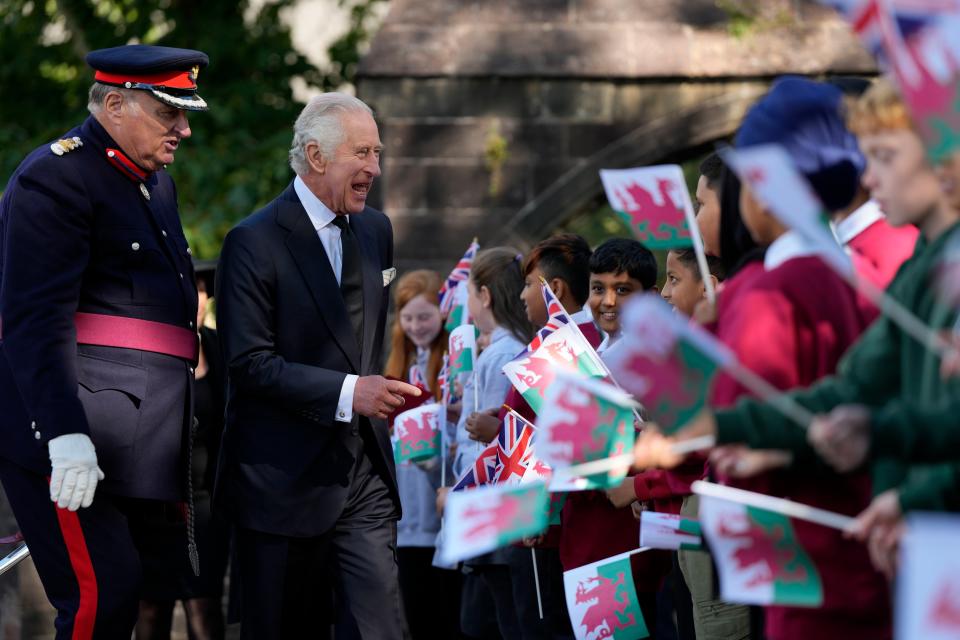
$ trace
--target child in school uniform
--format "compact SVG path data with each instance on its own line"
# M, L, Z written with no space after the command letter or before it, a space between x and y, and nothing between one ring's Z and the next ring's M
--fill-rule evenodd
M521 270L521 256L513 248L499 247L479 251L474 261L468 283L468 309L479 331L490 333L489 343L476 360L474 373L468 377L463 389L462 412L456 431L457 448L453 464L454 477L459 477L471 467L485 445L477 436L474 427L484 413L500 410L511 384L502 373L502 367L524 349L534 332L518 301L523 282ZM500 634L505 638L532 638L541 631L530 627L546 626L549 621L540 621L537 614L536 593L532 580L512 580L511 566L519 552L524 552L525 567L531 563L529 551L506 546L484 556L465 562L465 586L461 618L464 631L471 635L482 635L473 623L480 611L476 611L488 597L493 599ZM473 594L480 590L485 592L479 601ZM442 489L440 501L442 507L444 495Z
M821 250L781 224L744 186L741 195L741 214L756 243L767 246L761 272L738 293L737 308L718 315L717 335L732 349L743 365L780 390L803 387L833 373L842 355L869 323L856 294L818 255ZM852 136L843 125L839 109L840 95L835 88L797 78L785 78L775 83L770 93L748 112L737 138L737 147L776 142L783 145L822 201L831 211L846 206L853 197L864 161ZM772 640L886 638L891 637L889 597L883 579L872 569L865 547L844 538L841 532L804 522L795 522L796 535L821 572L825 600L820 608L765 606L766 637ZM842 513L856 514L870 501L870 477L866 474L830 475L822 467L812 472L809 459L786 452L743 452L736 449L717 452L711 457L711 466L720 474L742 473L745 468L769 471L737 485ZM713 407L727 407L750 393L731 377L722 373L715 382ZM702 431L701 423L710 423L709 415L683 430L681 437ZM740 403L732 413L742 415Z
M403 515L397 526L397 537L399 578L408 626L413 640L431 638L436 633L453 638L459 633L460 577L458 572L434 567L435 541L440 528L440 519L435 508L435 494L440 487L441 471L439 462L435 458L429 466L406 461L396 465L397 479ZM384 370L386 376L407 381L423 388L439 401L441 391L436 384L448 340L439 307L438 292L442 282L439 273L427 270L415 270L405 274L395 283L394 294L395 317L391 334L391 351ZM428 583L437 588L429 590L422 589Z
M639 545L639 525L630 506L617 508L612 505L603 491L580 491L569 493L561 513L560 540L560 559L565 571L621 553L637 549ZM598 351L609 349L620 336L620 314L627 297L637 292L656 290L657 266L653 254L639 242L629 239L614 238L601 244L591 256L589 262L590 275L588 304L594 318L604 335L604 341ZM648 629L655 629L657 609L656 595L671 566L669 554L657 551L634 554L631 559L638 599Z

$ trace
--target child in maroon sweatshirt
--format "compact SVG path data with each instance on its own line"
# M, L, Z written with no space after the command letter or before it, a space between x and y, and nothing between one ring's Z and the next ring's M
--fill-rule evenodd
M721 298L714 332L735 353L743 365L779 389L801 388L833 372L841 356L871 321L853 290L816 255L821 249L810 244L770 214L745 186L741 195L741 214L755 241L767 247L761 270L733 279ZM836 88L796 78L786 78L775 83L772 91L750 110L737 137L737 147L776 142L784 146L825 205L832 210L847 206L856 192L858 177L865 163L851 134L844 127L839 110L840 96ZM840 531L796 520L796 536L820 570L825 598L820 608L765 607L766 635L769 640L883 639L891 637L889 596L884 580L872 569L865 546L844 539ZM793 460L775 453L730 451L710 458L717 472L781 467L737 485L853 516L869 504L871 493L869 477L865 473L837 475L809 460ZM748 392L728 375L720 375L714 388L713 407L728 406Z

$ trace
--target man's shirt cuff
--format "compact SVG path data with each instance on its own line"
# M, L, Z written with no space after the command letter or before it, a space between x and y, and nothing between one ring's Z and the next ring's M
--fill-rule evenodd
M355 387L358 380L358 376L353 374L349 374L345 377L340 394L335 419L338 422L351 422L353 417L353 404Z

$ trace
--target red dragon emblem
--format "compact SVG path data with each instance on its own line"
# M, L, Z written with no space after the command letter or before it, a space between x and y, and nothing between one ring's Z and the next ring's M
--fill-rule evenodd
M960 630L960 581L952 579L938 589L938 594L935 599L928 617L929 625L938 631L951 630L956 632Z
M436 414L425 412L421 412L418 420L414 417L407 417L402 420L398 426L398 437L407 448L413 453L429 450L431 448L435 433L436 433L431 424L436 420Z
M674 427L679 421L679 413L697 404L700 399L700 393L707 383L706 376L703 371L685 366L675 350L669 356L661 360L654 360L641 353L632 353L627 363L627 368L639 383L631 389L651 411L657 422L668 428Z
M564 412L571 415L570 419L565 418L553 423L550 427L550 439L554 448L560 448L563 458L575 463L592 459L591 454L597 453L604 454L612 434L606 429L598 428L614 423L618 417L615 407L608 407L602 413L599 405L588 396L585 405L571 402L570 394L563 394L557 400L557 406Z
M570 369L576 369L577 363L577 357L573 349L569 346L565 340L558 341L544 344L542 348L549 354L549 360L558 365Z
M631 603L630 597L624 588L625 584L624 572L619 572L616 581L604 576L589 577L578 584L575 599L576 604L592 603L587 608L581 620L581 625L587 629L585 635L589 636L596 632L595 639L613 638L615 630L629 628L635 624L634 615L626 611Z
M758 566L762 568L758 573L746 586L754 587L774 582L789 583L803 583L809 580L808 570L799 560L796 547L788 539L787 533L782 524L775 524L768 529L745 517L741 518L727 518L719 521L718 534L724 538L745 541L743 545L737 548L732 557L740 570ZM728 527L729 521L738 521L745 526Z
M463 338L459 335L453 335L450 340L450 347L449 360L451 368L457 370L462 370L466 364L462 361L465 351Z
M532 521L533 514L523 508L522 499L518 497L502 494L490 508L471 505L463 511L463 517L469 524L463 540L470 542L491 536L495 536L505 529L527 524Z
M541 398L545 397L546 390L556 377L555 369L551 362L541 357L532 356L523 364L524 372L519 375L520 380L531 389L535 390Z
M690 237L689 230L681 227L685 218L684 211L675 205L671 193L677 186L670 180L660 178L656 180L661 202L656 202L651 193L635 182L630 183L625 187L629 198L619 191L617 193L622 209L629 217L631 227L647 235L650 240L671 240L677 237Z

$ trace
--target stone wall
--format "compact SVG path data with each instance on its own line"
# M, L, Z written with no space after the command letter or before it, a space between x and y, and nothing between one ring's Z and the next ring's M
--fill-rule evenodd
M596 169L680 160L734 131L744 110L777 74L872 73L871 61L838 18L814 2L727 0L723 4L753 12L753 22L732 36L730 11L721 11L714 0L392 0L392 8L360 67L356 93L376 110L385 147L382 178L371 199L394 220L398 269L426 266L447 273L475 234L485 247L503 241L522 247L542 238L571 215L600 200L601 188Z

